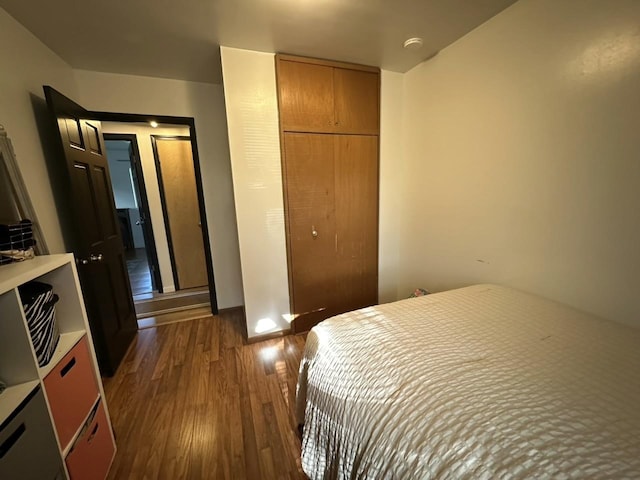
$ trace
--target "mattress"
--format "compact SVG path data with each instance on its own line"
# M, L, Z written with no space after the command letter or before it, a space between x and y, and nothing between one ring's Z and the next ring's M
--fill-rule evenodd
M301 455L304 472L312 479L545 479L640 479L640 330L599 319L542 298L495 285L478 285L470 287L363 309L327 319L309 333L300 367L296 411L299 423L304 424Z

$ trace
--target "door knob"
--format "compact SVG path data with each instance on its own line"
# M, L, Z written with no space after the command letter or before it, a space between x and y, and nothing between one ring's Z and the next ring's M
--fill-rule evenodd
M318 237L318 233L316 229L312 225L312 229L311 233L312 237L316 238Z
M100 262L103 260L103 256L101 253L97 255L91 254L90 257L90 261L93 262Z

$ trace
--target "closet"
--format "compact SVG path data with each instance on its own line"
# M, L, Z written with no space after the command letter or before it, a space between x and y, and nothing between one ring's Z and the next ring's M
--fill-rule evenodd
M292 328L294 332L306 331L322 320L334 315L377 303L378 263L378 186L379 104L380 76L377 68L277 54L276 63L280 124L291 311L294 317Z

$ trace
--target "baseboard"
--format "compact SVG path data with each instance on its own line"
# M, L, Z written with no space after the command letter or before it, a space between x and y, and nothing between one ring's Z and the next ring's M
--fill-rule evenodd
M218 314L233 313L240 311L244 313L244 306L239 306L231 307L220 309L218 310Z
M290 328L283 330L247 338L246 328L245 327L244 335L247 344L252 344L285 336L291 334L292 332ZM218 315L236 313L241 313L244 317L245 313L245 306L238 306L221 309L219 309Z
M260 342L277 338L283 337L292 334L291 329L287 329L285 330L279 331L256 336L247 339L247 344L251 344Z

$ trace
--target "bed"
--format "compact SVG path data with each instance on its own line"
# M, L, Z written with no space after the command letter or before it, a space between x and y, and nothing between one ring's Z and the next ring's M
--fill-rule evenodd
M640 479L640 330L602 320L530 294L495 285L479 285L363 309L327 319L309 332L300 368L296 409L297 420L302 426L302 469L312 479L525 479Z

